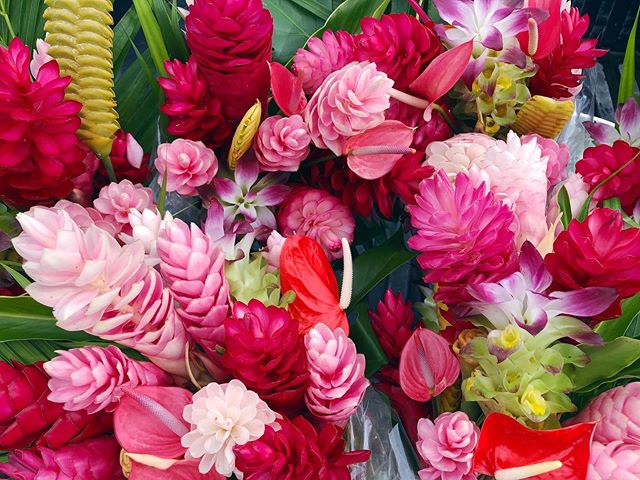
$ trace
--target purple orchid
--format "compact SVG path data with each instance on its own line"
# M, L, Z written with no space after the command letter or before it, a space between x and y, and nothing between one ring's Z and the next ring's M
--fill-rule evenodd
M249 222L242 220L237 221L233 218L225 218L223 207L216 199L213 199L208 207L207 216L204 226L204 231L224 253L226 259L231 261L241 259L248 255L252 245L256 237L256 232Z
M640 105L633 95L621 106L616 111L615 117L617 128L612 125L607 123L591 122L583 122L584 127L597 144L606 144L611 145L618 140L622 140L635 147L640 147Z
M591 287L565 292L561 291L547 292L553 280L551 275L545 266L543 258L531 243L525 242L522 247L519 259L520 270L496 283L485 283L467 286L469 292L477 301L469 304L476 312L483 315L498 329L503 329L513 323L534 335L542 331L549 322L561 315L567 315L579 317L589 317L601 313L613 303L617 297L617 291L611 288Z
M452 45L459 45L473 39L483 46L496 51L501 51L506 43L514 44L516 35L528 29L528 22L531 17L539 24L550 15L545 10L536 8L523 8L523 0L434 0L435 5L442 19L450 24L450 26L440 25L436 27L438 33L444 41Z
M214 178L213 185L215 196L223 208L224 225L229 227L237 222L247 222L252 228L258 237L266 237L277 225L275 216L270 207L278 206L288 195L290 188L278 182L283 179L281 175L269 174L258 180L259 174L259 163L252 157L247 155L238 161L235 171L235 181L228 178ZM228 227L225 232L229 232Z

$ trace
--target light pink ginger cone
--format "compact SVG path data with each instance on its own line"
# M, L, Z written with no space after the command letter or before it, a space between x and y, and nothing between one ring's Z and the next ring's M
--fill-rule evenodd
M592 422L598 422L594 436L594 440L603 443L619 441L627 443L633 443L640 446L640 382L635 382L608 390L589 402L585 408L576 416L567 421L564 425L573 425L577 423Z
M224 346L224 321L228 312L228 287L224 274L224 254L200 228L194 224L190 226L177 218L166 223L159 233L157 244L157 250L160 260L160 269L163 279L168 286L178 304L177 315L195 341L211 352L218 345Z
M44 364L44 368L51 378L47 384L51 392L47 398L51 401L64 404L64 409L70 411L85 410L91 414L104 410L111 412L116 408L124 386L134 388L139 385L172 385L171 377L154 364L131 359L115 346L110 345L107 347L87 346L66 351L58 351L58 356Z
M306 404L310 412L317 418L325 422L343 425L357 409L369 384L365 376L365 356L357 353L355 345L340 327L333 331L326 325L320 322L306 334L305 339L309 372L309 383L305 397Z
M591 447L590 465L586 480L637 480L640 476L640 446L633 444L626 444L619 441L603 444L597 441L593 441Z

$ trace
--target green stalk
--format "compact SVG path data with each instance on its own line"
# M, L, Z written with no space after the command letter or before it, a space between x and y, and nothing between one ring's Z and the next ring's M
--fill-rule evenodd
M4 4L4 0L0 0L0 14L4 19L8 29L10 37L10 39L12 39L16 37L16 35L14 31L10 20Z

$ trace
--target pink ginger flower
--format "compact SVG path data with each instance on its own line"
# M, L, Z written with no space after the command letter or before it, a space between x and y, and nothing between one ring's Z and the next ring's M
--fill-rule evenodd
M598 422L593 439L604 444L619 441L640 446L640 382L634 382L624 386L620 386L604 392L594 399L576 416L570 419L565 425L574 425L578 423Z
M33 56L30 65L30 71L33 78L37 78L41 67L53 59L48 53L50 46L47 42L41 39L36 39L36 48L33 52Z
M465 286L490 281L497 281L514 272L517 265L514 228L514 214L507 206L497 200L491 192L487 192L484 186L474 187L469 177L462 173L458 174L453 185L445 173L441 171L433 178L422 181L419 194L416 198L417 205L408 207L411 215L411 223L418 233L409 240L409 246L415 250L422 252L417 261L425 272L424 281L438 284L435 298L449 305L455 305L471 298Z
M542 151L534 136L527 140L521 139L514 132L510 132L506 142L498 141L496 145L487 151L484 161L483 169L489 177L489 182L488 186L498 200L502 201L513 210L518 220L519 228L517 242L518 248L527 240L531 241L534 245L538 245L545 236L548 230L546 222L546 209L548 185L547 175L548 157L542 156Z
M53 208L60 211L65 211L80 228L84 230L94 224L98 226L109 233L115 233L110 222L104 222L102 214L95 209L91 207L86 208L79 204L65 199L57 201Z
M121 233L119 237L122 242L127 245L136 242L141 242L144 247L145 253L145 261L152 268L160 262L157 250L157 240L159 232L164 228L167 223L173 220L171 213L167 211L163 218L157 210L146 209L141 212L137 210L131 210L129 213L129 223L131 230L130 234Z
M139 385L171 385L171 377L153 364L131 359L115 346L111 345L105 348L93 346L87 346L66 351L57 351L58 356L44 364L44 368L51 378L48 383L51 392L47 398L51 401L64 404L65 410L72 411L86 410L90 415L103 410L111 412L115 409L122 394L121 386L133 388Z
M308 95L312 95L329 75L350 63L354 60L354 38L350 33L342 31L334 32L326 29L321 38L315 37L310 38L305 49L299 49L293 59L293 70L302 81L304 90Z
M420 480L473 480L477 478L473 471L473 457L479 434L479 429L468 417L465 412L457 412L451 413L447 412L440 415L434 422L426 418L419 420L418 425L418 433L419 439L417 443L418 453L427 464L426 468L419 471Z
M267 239L267 248L264 254L270 267L275 270L280 268L280 255L285 242L286 238L281 235L278 231L273 230Z
M160 269L164 281L178 303L177 314L194 340L207 349L213 351L217 345L224 346L224 321L228 312L228 302L229 288L224 275L224 253L214 245L213 241L194 224L189 225L178 219L166 222L165 227L160 231L157 241L157 249L160 260Z
M626 444L620 441L616 441L606 444L601 443L597 441L593 441L591 445L590 465L587 475L586 480L634 480L640 477L640 447L636 444Z
M405 302L401 293L396 295L390 288L385 293L383 301L379 301L377 305L377 313L369 309L369 314L372 326L380 344L391 364L397 367L403 348L411 336L415 328L414 322L415 318L411 302Z
M247 389L241 381L235 379L226 384L211 383L193 395L193 402L184 408L183 418L190 424L191 430L182 437L182 446L186 448L186 458L200 458L199 470L204 475L213 469L221 475L228 476L241 473L235 468L235 458L234 447L257 440L264 434L266 426L275 423L276 415L256 393Z
M0 472L17 480L118 480L125 480L119 460L120 446L113 436L102 436L66 446L56 450L42 447L31 450L14 450L9 455L8 462L0 464Z
M129 212L133 209L140 211L149 208L155 208L153 197L153 191L139 184L134 184L129 180L123 180L118 183L112 183L102 188L98 197L93 202L96 210L102 214L104 221L111 224L116 233L123 231L128 232L130 229L128 222Z
M215 176L218 170L218 161L214 152L205 146L203 142L182 139L178 139L170 143L165 143L158 146L157 155L155 165L158 171L158 184L162 185L164 175L167 175L167 191L174 192L187 196L198 196L197 188L209 184Z
M426 149L426 162L437 170L442 169L448 174L450 179L453 181L458 173L464 173L470 176L479 178L482 181L487 179L482 176L481 169L487 151L491 148L496 145L497 141L493 138L487 135L478 133L467 133L457 135L449 139L442 141L430 143Z
M267 118L261 125L255 139L254 150L262 171L284 171L293 172L297 171L302 161L306 159L310 151L310 137L303 119L300 115L294 115L290 117L283 117L276 115Z
M144 262L143 246L138 243L121 247L111 235L94 225L90 225L84 232L65 211L41 207L33 207L29 212L18 214L17 219L24 231L12 241L16 250L25 260L24 271L35 281L25 289L37 301L53 308L59 327L73 331L90 329L97 324L111 304L119 301L120 290L124 284L140 275L140 269Z
M369 384L365 376L365 356L357 353L355 345L340 327L332 331L326 324L319 323L305 335L305 342L309 372L309 384L305 396L305 402L310 412L321 421L338 424L345 424L349 418L357 409Z
M390 107L390 91L395 83L387 75L376 70L375 63L361 62L348 65L328 76L310 100L305 111L305 120L309 129L311 138L315 146L328 149L338 156L345 154L346 142L348 138L380 124L385 120L385 111Z
M570 158L569 148L564 144L558 144L555 140L542 137L536 134L526 135L521 138L522 143L528 143L531 139L535 139L541 149L541 153L542 157L547 157L548 160L546 173L548 181L548 191L550 191L558 184L566 179L568 175L568 166Z
M354 235L355 223L350 209L338 199L321 189L301 188L288 197L279 211L278 218L279 230L282 235L287 236L297 234L304 235L314 239L320 244L331 261L342 257L341 239L346 238L351 244Z

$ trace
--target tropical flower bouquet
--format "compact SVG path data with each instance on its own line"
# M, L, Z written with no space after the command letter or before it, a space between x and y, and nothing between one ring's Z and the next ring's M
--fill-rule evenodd
M161 0L137 0L114 26L111 0L0 0L0 419L1 474L17 480L183 480L232 478L250 480L442 479L632 480L640 476L640 294L640 103L633 97L635 29L627 49L615 125L592 120L581 124L575 108L585 73L606 52L585 36L590 19L564 0L191 0L183 4ZM591 147L578 151L556 141L562 131L590 134Z

